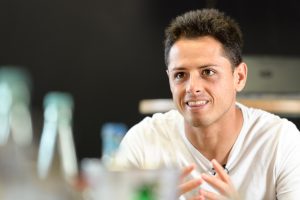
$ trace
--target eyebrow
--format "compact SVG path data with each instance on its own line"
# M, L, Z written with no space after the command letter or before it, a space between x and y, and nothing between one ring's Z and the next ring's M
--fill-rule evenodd
M214 64L205 64L207 65L202 65L197 67L197 69L201 69L209 67L220 67L218 65ZM188 68L184 67L178 66L180 67L176 67L169 71L176 71L185 70Z

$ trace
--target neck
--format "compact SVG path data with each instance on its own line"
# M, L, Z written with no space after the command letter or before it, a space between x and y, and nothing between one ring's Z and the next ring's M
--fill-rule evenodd
M243 120L242 114L240 108L236 108L232 117L231 115L230 121L226 120L223 122L219 122L209 126L203 127L201 126L197 127L193 127L185 123L185 130L187 138L196 149L209 160L215 159L222 165L227 163L227 160L232 147L234 144L240 132L242 126Z

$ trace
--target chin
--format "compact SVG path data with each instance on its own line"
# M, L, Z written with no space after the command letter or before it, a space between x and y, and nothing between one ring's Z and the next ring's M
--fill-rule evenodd
M196 127L205 126L205 124L206 124L204 120L202 119L188 117L187 116L186 121L191 127Z
M216 121L214 119L212 115L208 116L210 114L206 114L204 115L191 115L185 116L187 120L187 122L191 125L189 126L198 127L205 127L209 126Z

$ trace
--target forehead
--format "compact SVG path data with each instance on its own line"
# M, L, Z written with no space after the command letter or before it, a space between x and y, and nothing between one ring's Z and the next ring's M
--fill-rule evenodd
M173 46L171 47L169 55L169 62L168 69L175 67L188 65L201 64L208 64L221 62L225 60L229 61L227 57L225 57L224 51L221 43L212 37L208 36L193 38L192 39L188 38L182 38L175 42Z

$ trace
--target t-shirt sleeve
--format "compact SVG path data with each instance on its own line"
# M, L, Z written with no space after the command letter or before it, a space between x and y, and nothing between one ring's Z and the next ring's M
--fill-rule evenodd
M141 168L142 164L143 155L142 144L143 143L142 138L142 133L139 127L138 126L134 126L128 131L121 142L121 143L117 152L114 159L114 167L115 167L121 170L125 170L133 168Z
M295 200L299 199L300 195L300 133L296 126L290 122L287 122L283 129L278 145L277 158L276 163L275 174L277 182L276 183L276 194L278 200Z

